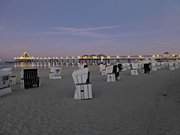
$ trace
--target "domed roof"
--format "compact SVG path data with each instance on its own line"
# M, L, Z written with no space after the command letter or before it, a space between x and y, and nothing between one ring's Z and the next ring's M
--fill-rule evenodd
M32 57L26 52L24 52L22 56L22 57L27 58Z
M24 52L20 57L16 57L17 60L32 60L33 58L28 52Z

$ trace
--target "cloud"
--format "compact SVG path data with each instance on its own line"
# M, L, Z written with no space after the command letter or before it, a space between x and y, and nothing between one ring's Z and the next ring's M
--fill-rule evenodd
M107 26L91 27L82 28L74 27L53 27L52 30L54 31L46 32L46 34L59 34L63 35L63 34L67 35L78 36L82 36L96 38L107 38L112 36L111 34L107 33L108 32L107 31L116 29L120 28L120 25L110 25L112 26ZM104 32L105 30L106 32Z
M97 31L108 30L118 28L120 28L120 25L114 25L110 26L106 26L92 27L82 28L68 27L58 27L52 28L55 30L61 31L76 32L82 32Z
M50 28L50 31L44 32L43 33L47 35L53 35L60 36L58 35L66 36L85 37L90 38L101 39L120 40L126 39L129 38L133 38L156 37L162 35L169 35L166 33L172 33L176 32L177 34L177 30L175 31L174 30L167 28L162 27L158 28L154 27L146 27L143 25L137 26L131 29L132 30L127 29L122 26L118 25L109 25L111 26L106 26L90 27L86 27L82 28L78 27L61 27L63 26L58 27L54 27Z

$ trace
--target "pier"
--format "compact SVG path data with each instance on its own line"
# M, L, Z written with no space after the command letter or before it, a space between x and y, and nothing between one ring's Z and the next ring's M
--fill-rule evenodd
M24 52L22 56L14 58L15 62L15 67L22 67L26 66L39 67L46 68L46 67L65 66L76 66L80 63L86 63L89 65L97 65L101 63L107 64L122 63L136 62L140 62L147 59L158 61L173 61L180 60L180 55L174 54L166 54L158 55L160 54L154 55L144 55L126 56L115 56L97 55L91 55L75 56L57 57L35 57L26 52Z

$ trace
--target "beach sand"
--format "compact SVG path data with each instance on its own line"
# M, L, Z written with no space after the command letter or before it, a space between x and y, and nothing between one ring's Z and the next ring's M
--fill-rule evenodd
M164 70L153 72L149 75L141 74L137 76L130 76L128 72L121 73L121 79L117 82L107 83L105 77L101 76L97 66L90 67L94 98L90 100L73 100L74 88L72 77L73 68L64 68L62 73L64 79L60 80L49 80L48 75L49 70L40 70L41 87L26 90L20 89L19 85L13 86L13 93L9 95L0 98L0 135L180 135L180 70L172 71ZM19 75L19 70L15 73Z

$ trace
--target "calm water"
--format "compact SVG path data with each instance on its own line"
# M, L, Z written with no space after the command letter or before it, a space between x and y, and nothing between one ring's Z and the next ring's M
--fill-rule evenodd
M13 67L12 68L15 66L13 65L15 64L11 63L0 62L0 69L5 68Z

